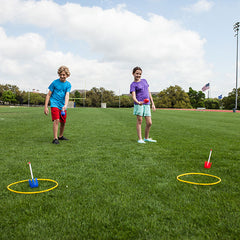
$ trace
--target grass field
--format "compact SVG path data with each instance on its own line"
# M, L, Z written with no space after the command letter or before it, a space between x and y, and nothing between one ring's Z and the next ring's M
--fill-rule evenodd
M158 141L157 143L137 144L135 124L136 120L132 113L132 109L96 109L84 108L68 110L68 120L64 135L71 140L52 145L52 124L50 116L46 117L43 113L43 108L20 108L0 107L0 184L1 188L0 195L0 239L36 240L83 239L195 239L240 239L240 189L239 185L240 163L240 136L239 131L240 117L239 113L223 113L158 110L152 115L153 123L150 136ZM45 193L27 195L14 193L6 189L10 183L30 178L28 161L31 161L34 177L52 179L60 183L56 189ZM220 177L223 182L212 186L202 186L189 184L177 181L177 175L190 172L207 173ZM198 182L213 182L217 179L201 176L187 176L182 179ZM11 187L19 191L31 191L27 182ZM211 158L212 166L209 170L204 168L204 162L207 161L210 149L214 149ZM39 190L50 188L55 184L47 182L40 182Z

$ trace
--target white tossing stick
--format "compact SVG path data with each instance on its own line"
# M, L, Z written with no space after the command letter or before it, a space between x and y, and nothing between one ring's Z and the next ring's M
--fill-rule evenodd
M209 164L211 156L212 150L211 148L208 160L208 164Z
M28 161L29 166L32 179L34 179L32 170L31 165L30 161L29 163Z

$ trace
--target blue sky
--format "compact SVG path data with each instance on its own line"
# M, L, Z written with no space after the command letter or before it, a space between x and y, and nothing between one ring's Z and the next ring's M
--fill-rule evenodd
M57 78L56 72L59 65L68 65L72 74L69 79L72 84L72 89L100 87L115 91L116 94L128 92L130 83L133 79L131 73L132 68L139 65L143 68L143 77L149 81L151 91L158 92L172 85L179 85L187 92L189 87L199 91L206 83L210 82L210 97L216 97L221 94L225 97L236 85L236 38L233 31L233 24L239 20L240 0L143 0L139 1L131 0L101 0L97 1L83 0L56 1L42 0L35 1L21 0L0 0L1 5L0 14L0 84L8 83L18 85L22 90L37 89L45 93L50 82Z

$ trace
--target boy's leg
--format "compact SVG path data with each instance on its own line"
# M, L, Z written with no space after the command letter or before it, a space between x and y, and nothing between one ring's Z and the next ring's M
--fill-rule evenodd
M145 133L145 139L148 139L149 138L149 134L152 123L151 116L146 116L145 118L146 122Z
M58 139L57 134L58 136L58 129L59 119L57 119L53 121L53 131L54 139Z
M52 107L51 110L52 119L53 123L53 131L54 139L52 143L57 144L59 144L58 137L57 138L58 134L58 128L61 111L57 108L56 107Z
M62 122L60 124L60 132L59 137L60 139L63 135L63 133L65 128L65 124L66 123Z
M137 124L136 124L138 139L141 140L142 138L141 128L142 120L142 116L137 115Z
M63 136L64 131L66 122L67 115L67 111L65 111L65 115L63 116L62 114L60 117L60 133L58 139L61 140L69 140L67 138Z

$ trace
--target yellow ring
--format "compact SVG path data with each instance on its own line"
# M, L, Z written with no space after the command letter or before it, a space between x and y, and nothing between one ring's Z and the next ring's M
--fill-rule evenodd
M183 182L191 184L200 185L213 185L217 184L221 182L221 178L218 177L213 175L202 173L185 173L183 174L182 174L178 176L177 175L177 180ZM180 179L181 176L185 176L188 175L204 175L209 176L215 178L219 179L218 180L217 182L209 183L200 183L192 182Z
M45 181L54 182L56 185L53 187L45 190L32 192L23 192L14 190L10 188L13 185L20 183L29 181L28 179L26 180L24 180L9 184L7 187L8 190L16 193L23 194L34 194L46 192L50 191L54 189L58 186L58 182L54 181L56 180L46 179L36 179L40 181Z

